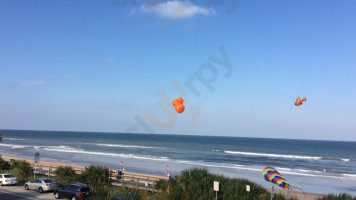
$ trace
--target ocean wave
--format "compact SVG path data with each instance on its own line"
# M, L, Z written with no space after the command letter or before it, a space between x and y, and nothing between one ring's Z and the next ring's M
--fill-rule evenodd
M215 163L198 162L196 161L180 160L172 160L172 162L183 164L195 165L199 166L212 167L219 168L223 168L238 169L238 167L241 167L245 165L239 165L235 164L231 165L227 165Z
M45 146L41 148L45 149L49 149L58 150L64 150L62 149L66 150L77 151L81 151L82 149L75 148L64 145L60 145L56 146Z
M7 140L21 140L22 141L27 139L14 138L7 138L5 137L2 139Z
M350 162L351 160L352 159L344 158L337 158L323 157L322 160L333 160L346 162Z
M235 154L251 156L255 156L274 157L287 158L302 159L321 160L333 160L346 162L350 162L351 160L352 159L344 158L334 158L326 157L308 156L294 155L276 154L257 153L253 152L249 152L231 151L223 151L224 153L231 154ZM214 150L212 151L220 152L220 150Z
M87 151L80 149L72 148L54 147L49 148L47 147L43 150L50 151L61 152L70 153L89 154L94 155L98 155L114 157L129 158L139 159L150 160L161 161L165 161L170 160L166 157L161 157L149 155L143 155L127 154L123 154L104 152Z
M302 170L304 169L296 170L288 168L282 168L276 167L276 168L281 174L285 174L298 176L317 177L322 178L326 178L345 179L356 180L356 174L355 176L351 175L348 177L342 177L338 175L326 174L320 171L310 170ZM176 161L174 162L185 164L198 166L209 167L224 169L244 170L262 172L263 168L264 167L254 167L243 165L231 164L223 165L216 163L209 164L209 163L190 161Z
M21 145L7 144L0 144L0 146L11 147L13 149L29 148L32 148L32 146L26 145Z
M102 146L112 147L127 148L145 148L143 149L158 148L156 147L143 146L131 145L115 144L97 144L95 145Z
M356 180L356 174L344 174L326 173L322 171L311 170L297 169L284 168L276 167L277 170L282 174L298 176L312 177L325 178L339 179L348 180ZM210 167L222 169L225 169L244 170L262 172L263 168L264 167L260 167L256 166L256 167L241 165L232 164L222 165L218 163L208 163L192 161L173 161L175 162L183 164L193 165L197 166Z
M356 180L356 174L342 174L343 176L355 178Z
M224 151L225 153L230 154L237 154L241 155L256 156L273 157L291 158L302 159L309 159L318 160L323 158L321 157L305 156L295 155L291 155L275 154L257 153L252 152L248 152L230 151Z
M282 170L291 171L293 169L289 168L285 168L279 167L278 169Z

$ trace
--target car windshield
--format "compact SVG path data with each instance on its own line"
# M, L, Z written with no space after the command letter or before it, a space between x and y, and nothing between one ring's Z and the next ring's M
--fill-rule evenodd
M12 175L4 175L5 178L14 178L14 176Z
M50 179L44 179L43 181L46 183L52 183L54 181Z

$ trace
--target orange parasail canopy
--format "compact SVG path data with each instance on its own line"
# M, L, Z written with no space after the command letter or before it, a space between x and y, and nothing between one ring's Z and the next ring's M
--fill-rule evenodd
M179 104L183 104L184 101L183 100L180 96L179 98L176 99L181 103Z
M183 104L180 104L176 106L175 107L176 112L181 113L185 110L185 108Z
M172 105L175 107L176 112L181 113L185 110L185 108L183 104L184 101L183 100L180 96L179 98L175 99L172 101Z
M304 101L306 101L306 97L305 96L302 100L300 97L297 97L295 102L295 106L299 106L303 104L301 103Z
M183 103L179 103L181 102L177 99L174 99L172 102L173 107L174 106L177 106L178 105Z

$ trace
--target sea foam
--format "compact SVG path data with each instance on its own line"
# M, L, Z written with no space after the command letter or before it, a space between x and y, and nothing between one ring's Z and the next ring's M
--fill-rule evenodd
M322 157L305 156L295 155L291 155L275 154L257 153L252 152L248 152L232 151L224 151L225 153L230 154L237 154L241 155L256 156L273 157L291 158L302 159L309 159L318 160L322 158Z

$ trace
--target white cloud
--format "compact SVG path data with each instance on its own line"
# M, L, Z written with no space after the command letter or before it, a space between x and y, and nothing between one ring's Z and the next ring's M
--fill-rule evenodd
M143 13L144 14L154 14L160 16L158 17L176 19L183 18L187 18L191 17L195 15L213 15L215 14L215 10L203 7L198 6L193 3L185 1L168 1L166 2L160 3L153 5L148 5L144 4L140 7L139 11Z

